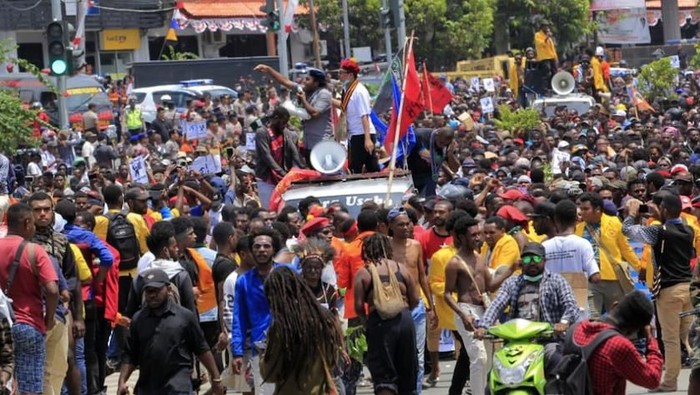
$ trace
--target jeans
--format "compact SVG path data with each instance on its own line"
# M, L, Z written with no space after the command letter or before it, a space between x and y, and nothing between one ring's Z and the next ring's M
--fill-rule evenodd
M85 355L85 346L83 338L79 338L75 340L75 354L77 366L80 372L81 380L81 385L80 387L81 391L81 395L86 395L88 390L87 389L87 369Z
M275 185L266 182L261 179L256 178L256 182L258 193L260 200L261 204L261 208L267 209L269 207L270 201Z
M665 371L661 386L677 388L677 382L681 367L681 344L686 341L693 318L692 316L686 317L681 319L678 314L683 311L691 310L692 306L690 300L690 284L686 282L661 289L657 301L659 319L663 332L665 347L664 351Z
M423 301L420 301L418 305L412 310L411 314L415 325L416 337L416 342L418 362L417 380L416 393L419 394L422 392L422 381L424 376L425 354L425 347L427 326L426 321L426 310Z
M470 364L471 389L473 394L483 394L486 387L488 370L488 356L483 340L477 340L474 336L474 332L466 329L460 317L456 313L455 322L459 333L462 339L465 349L469 356ZM466 314L471 315L478 319L482 317L484 313L484 307L465 303L458 303L460 310Z

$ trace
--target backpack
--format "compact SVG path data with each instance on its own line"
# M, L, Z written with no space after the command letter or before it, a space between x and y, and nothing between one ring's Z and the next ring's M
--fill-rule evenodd
M373 263L369 263L368 266L372 279L373 293L373 301L374 307L382 320L387 320L396 317L405 307L405 305L398 281L389 264L390 261L386 261L387 267L389 274L389 282L386 284L381 281L376 265Z
M110 213L105 216L109 221L107 233L107 242L120 252L121 259L120 262L120 270L130 270L136 268L140 257L140 249L133 224L130 223L124 213Z
M574 341L574 333L580 324L580 322L571 327L566 335L563 348L563 357L557 364L552 373L554 378L547 385L548 388L546 393L553 393L565 395L594 395L593 386L587 362L598 347L612 337L620 333L613 329L606 329L598 333L591 341L588 345L582 347Z

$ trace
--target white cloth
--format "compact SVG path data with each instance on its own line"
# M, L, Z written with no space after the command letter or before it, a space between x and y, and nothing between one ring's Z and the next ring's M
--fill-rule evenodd
M488 371L488 356L485 345L483 340L477 340L474 336L474 331L467 331L459 315L455 314L455 321L458 332L462 338L466 351L469 356L470 364L470 382L473 394L483 394L486 387ZM460 310L466 314L474 316L475 320L483 317L484 313L484 307L465 303L457 303Z
M268 383L264 382L261 374L260 365L260 354L257 355L252 357L251 361L252 367L251 365L254 381L254 390L256 395L273 395L276 386L272 383Z
M29 162L27 168L27 175L30 176L37 177L42 175L42 171L40 166L37 163L33 162Z
M231 332L232 319L235 294L235 285L239 275L238 272L234 271L226 278L223 284L223 298L225 303L223 313L223 320L228 332Z
M362 123L363 116L370 116L372 109L371 110L370 95L366 88L362 83L358 83L348 103L346 112L347 126L347 131L348 137L364 134L364 129ZM369 123L370 133L375 135L376 131L371 121L368 119Z
M155 255L151 252L149 251L142 255L137 264L137 272L140 273L146 270L151 268L151 264L156 260Z
M594 274L600 271L591 245L587 240L574 234L565 236L557 236L542 243L545 249L546 255L546 269L551 272L560 274L567 273L582 272L586 274L586 278L590 278Z

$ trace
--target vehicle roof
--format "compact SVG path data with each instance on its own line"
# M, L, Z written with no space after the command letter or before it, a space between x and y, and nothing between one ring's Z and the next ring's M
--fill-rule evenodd
M594 101L593 97L582 93L573 93L566 95L556 95L551 97L541 98L536 99L533 103L543 103L541 102L549 103L562 102L585 101Z
M204 91L218 89L226 89L234 91L233 90L233 89L226 86L218 85L196 85L198 86L194 86L182 87L185 89L195 90L200 91L198 90Z
M192 93L186 88L178 84L171 84L167 85L160 85L156 86L148 87L137 88L133 89L133 92L140 93L150 93L160 91L174 91Z

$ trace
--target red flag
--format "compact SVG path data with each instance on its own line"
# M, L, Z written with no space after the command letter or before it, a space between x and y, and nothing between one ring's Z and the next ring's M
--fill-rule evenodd
M645 111L655 112L654 108L647 101L633 86L628 86L628 93L634 106L636 106L638 110Z
M438 79L434 77L427 69L424 65L423 70L423 76L422 85L425 108L435 113L442 113L443 109L452 101L452 95L448 88Z
M401 119L397 128L397 120L399 112L398 108L392 109L392 116L391 120L384 143L387 153L392 154L395 135L398 128L399 139L405 136L410 126L413 122L420 114L424 108L421 98L421 91L420 80L416 69L411 40L406 56L404 64L404 83L402 95L400 102L403 107L401 114Z

